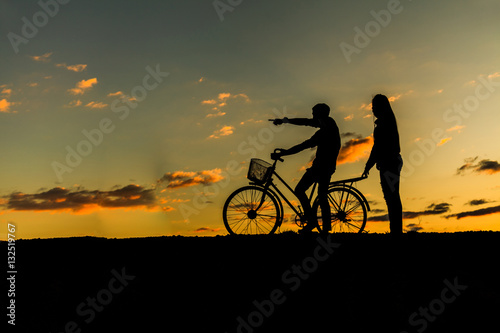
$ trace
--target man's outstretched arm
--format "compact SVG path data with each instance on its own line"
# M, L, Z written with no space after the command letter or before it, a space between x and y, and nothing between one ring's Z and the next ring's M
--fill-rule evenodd
M276 125L280 125L284 123L291 123L289 124L304 126L319 127L320 125L318 121L313 119L307 118L291 118L291 119L284 117L286 118L280 119L274 119L273 124Z

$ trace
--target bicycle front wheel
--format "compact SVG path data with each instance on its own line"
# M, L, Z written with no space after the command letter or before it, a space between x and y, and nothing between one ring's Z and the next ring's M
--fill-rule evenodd
M239 189L232 193L226 201L223 210L223 219L225 227L230 234L273 234L280 224L282 218L279 204L277 198L268 191L260 187L254 186L247 186Z
M367 210L364 202L357 193L348 188L335 187L328 190L328 200L330 208L331 218L331 232L350 233L361 233L365 228L367 217ZM322 229L323 221L318 198L316 198L313 207L313 212L315 212L319 223Z

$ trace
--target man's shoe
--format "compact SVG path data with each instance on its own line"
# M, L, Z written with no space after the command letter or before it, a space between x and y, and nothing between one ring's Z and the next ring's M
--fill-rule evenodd
M312 232L314 229L319 227L318 223L309 222L300 230L299 231L300 234L307 234L312 233Z
M328 235L331 231L331 226L329 225L327 226L323 225L323 229L319 231L323 235Z

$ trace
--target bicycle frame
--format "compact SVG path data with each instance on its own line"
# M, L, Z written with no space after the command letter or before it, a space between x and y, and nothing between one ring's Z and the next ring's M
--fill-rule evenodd
M278 197L284 200L287 204L294 212L297 215L301 218L303 217L303 213L300 209L300 205L297 209L287 198L273 182L273 175L292 193L296 196L295 192L286 182L275 170L276 168L277 160L275 160L272 166L272 170L271 174L268 179L264 184L260 184L253 182L249 184L261 186L266 190L265 194L268 191L273 195ZM361 192L356 188L352 185L356 182L364 179L367 177L357 177L348 179L335 181L329 183L329 189L336 188L346 188L350 189L359 195L359 196L363 201L368 211L372 210L367 200ZM314 183L313 187L309 196L309 201L312 207L312 200L314 193L316 189L317 183ZM263 203L265 199L265 195L263 195L260 203L257 209L258 210ZM280 208L283 214L283 208L281 202L280 203L281 207Z
M303 213L300 209L300 205L297 209L287 198L273 182L273 175L292 193L296 196L295 192L286 182L275 170L276 168L277 160L275 160L272 166L272 170L271 174L264 184L259 184L254 182L250 182L250 184L260 186L274 195L284 200L287 204L299 217L303 218ZM309 197L309 201L311 202L316 188L317 183L314 183L312 190ZM258 210L263 203L265 198L264 194L260 203L256 210ZM283 207L281 207L282 213L283 211ZM271 191L270 186L272 189Z

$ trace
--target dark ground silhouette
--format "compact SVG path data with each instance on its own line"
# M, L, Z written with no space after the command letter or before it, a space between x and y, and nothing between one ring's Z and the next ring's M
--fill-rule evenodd
M425 327L425 332L484 332L498 329L498 313L500 309L500 273L498 269L498 255L500 251L500 233L476 232L449 234L407 234L402 244L394 244L388 235L334 235L329 239L333 246L327 246L328 240L318 241L317 234L305 237L290 233L269 236L169 237L130 239L74 238L43 240L22 240L16 242L17 279L16 284L17 332L148 332L300 332L416 332ZM445 282L459 284L456 298L451 290L443 292L447 286ZM428 311L428 320L418 309L433 307L437 316ZM416 312L412 325L408 318Z

